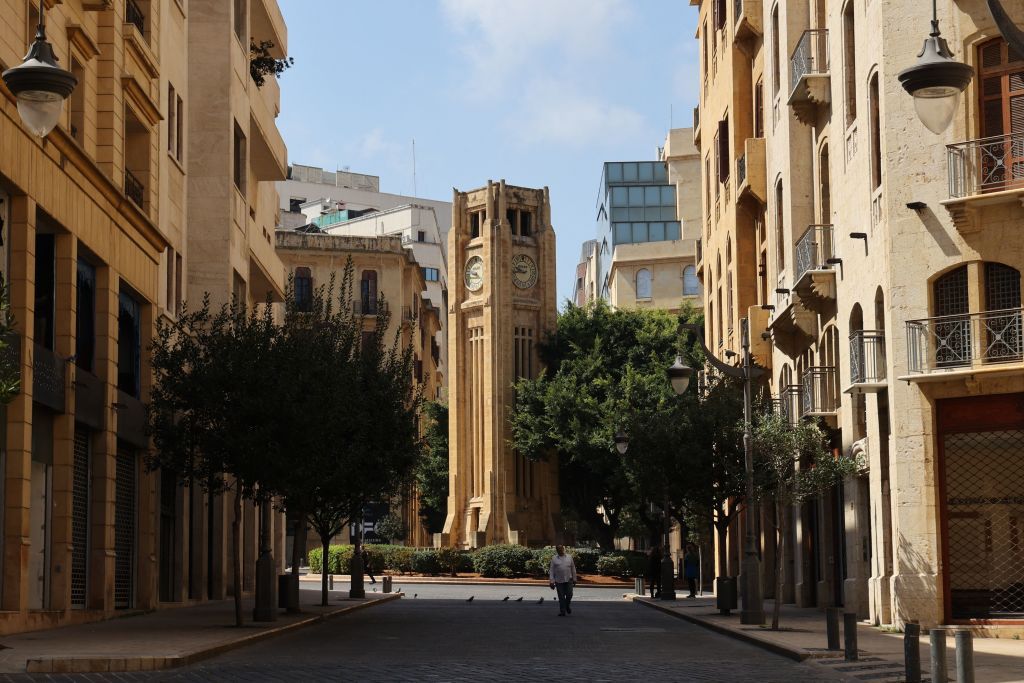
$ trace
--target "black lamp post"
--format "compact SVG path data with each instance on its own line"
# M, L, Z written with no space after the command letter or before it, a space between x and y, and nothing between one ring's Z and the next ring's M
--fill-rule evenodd
M59 67L51 45L46 39L45 28L45 4L40 0L39 21L35 39L22 63L3 72L2 77L8 89L16 96L19 114L23 122L33 134L43 138L57 125L61 114L63 102L71 93L77 84L77 79L72 73Z
M760 556L758 552L754 531L754 525L759 516L759 507L755 500L753 486L753 458L751 424L753 381L765 375L765 370L753 364L750 352L749 333L749 320L744 318L741 322L741 341L743 353L743 363L741 367L736 367L723 362L714 356L705 344L702 326L691 324L681 324L680 329L697 333L702 349L709 364L725 375L743 380L744 394L744 453L746 493L746 523L744 527L744 555L741 566L742 591L741 624L762 624L765 618L762 597ZM682 394L687 387L694 370L685 365L681 356L677 356L675 363L667 370L675 393Z
M915 109L920 120L932 133L939 134L946 130L954 117L961 94L973 78L974 69L968 65L955 60L945 39L941 37L937 15L937 0L933 0L932 32L927 38L915 64L899 73L898 77L905 90L914 97Z

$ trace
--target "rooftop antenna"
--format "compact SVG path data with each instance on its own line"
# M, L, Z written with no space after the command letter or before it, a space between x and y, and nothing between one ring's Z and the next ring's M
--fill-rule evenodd
M415 140L413 137L412 143L413 181L414 188L413 195L414 197L418 196L417 190L416 167L416 159Z

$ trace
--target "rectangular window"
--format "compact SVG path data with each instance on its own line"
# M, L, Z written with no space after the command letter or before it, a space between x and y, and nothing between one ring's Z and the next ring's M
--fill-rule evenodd
M421 243L426 241L425 231L418 231L417 234L417 241Z
M772 9L771 22L772 67L773 85L773 95L778 95L781 84L780 61L779 13L778 4Z
M870 137L871 151L871 186L873 190L881 186L882 182L882 171L880 121L879 98L879 90L878 73L872 76L869 87L870 107L870 123L871 133Z
M631 227L629 223L617 223L613 225L615 234L614 239L614 243L617 244L629 243L631 240Z
M175 276L175 253L172 247L168 247L165 251L166 296L165 305L166 309L170 311L174 311Z
M762 138L765 136L764 131L764 105L763 80L759 80L756 85L755 90L754 113L754 138Z
M483 213L478 211L470 213L470 220L471 238L476 238L480 236L482 217Z
M167 124L167 149L172 155L176 153L177 146L176 141L176 137L178 130L176 118L177 116L177 106L175 89L172 84L168 84Z
M56 267L54 235L37 233L35 241L35 267L34 342L50 350L54 349L55 333L54 325L55 317L55 271Z
M183 101L179 94L176 99L176 145L175 152L176 158L179 162L183 162L184 158L184 110Z
M439 281L439 269L435 268L425 267L421 270L423 270L424 280L428 282L435 282Z
M234 123L233 156L233 177L235 186L244 196L246 193L246 177L247 173L246 162L246 138L237 122Z
M608 163L607 168L607 182L622 182L622 164L617 162L613 163Z
M718 173L719 181L723 183L729 179L731 167L731 156L729 146L729 127L728 116L718 123L718 134L715 141L719 145L718 154L719 163L718 168Z
M527 237L532 235L532 213L525 211L520 211L520 235Z
M846 114L846 123L848 127L855 121L857 113L856 108L856 80L855 57L856 53L854 4L853 0L849 0L844 10L843 17L844 63L844 83Z
M118 337L118 389L136 398L141 396L141 307L138 301L127 293L121 292L119 296Z
M75 362L78 367L89 372L93 372L95 349L96 298L96 269L90 264L80 259L77 263L76 290L76 341Z
M80 145L84 145L84 131L85 87L84 83L85 75L84 68L76 59L72 58L71 63L71 72L76 78L79 85L73 90L69 98L70 130L71 135Z
M183 299L183 259L181 254L175 254L175 269L176 273L175 282L175 306L174 310L176 314L180 314L182 309Z
M247 26L247 0L234 0L234 31L236 36L247 51L249 46Z
M633 162L628 163L623 163L623 181L628 182L637 182L638 178L638 172L637 163Z

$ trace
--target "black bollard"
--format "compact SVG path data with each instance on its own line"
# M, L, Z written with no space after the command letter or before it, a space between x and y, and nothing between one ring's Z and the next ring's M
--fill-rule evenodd
M921 683L920 638L920 625L916 623L906 623L904 631L905 679L906 683Z
M946 656L946 634L944 630L938 629L932 629L930 632L930 651L931 681L944 683L948 680L948 674Z
M967 630L958 630L955 635L956 651L956 659L957 679L958 683L974 683L973 642L973 636L971 632Z
M839 617L839 608L830 607L826 609L826 622L827 644L827 650L841 650L840 640Z
M845 652L845 661L857 661L858 657L857 634L857 614L848 612L843 614L844 628Z

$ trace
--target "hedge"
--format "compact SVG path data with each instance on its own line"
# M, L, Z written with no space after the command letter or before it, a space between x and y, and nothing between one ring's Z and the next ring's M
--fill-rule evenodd
M627 560L624 556L608 555L603 555L597 559L596 565L598 573L605 576L625 576L629 569L629 565Z
M513 577L528 574L528 564L533 557L531 550L522 546L504 544L487 546L476 550L473 554L474 569L484 577Z

